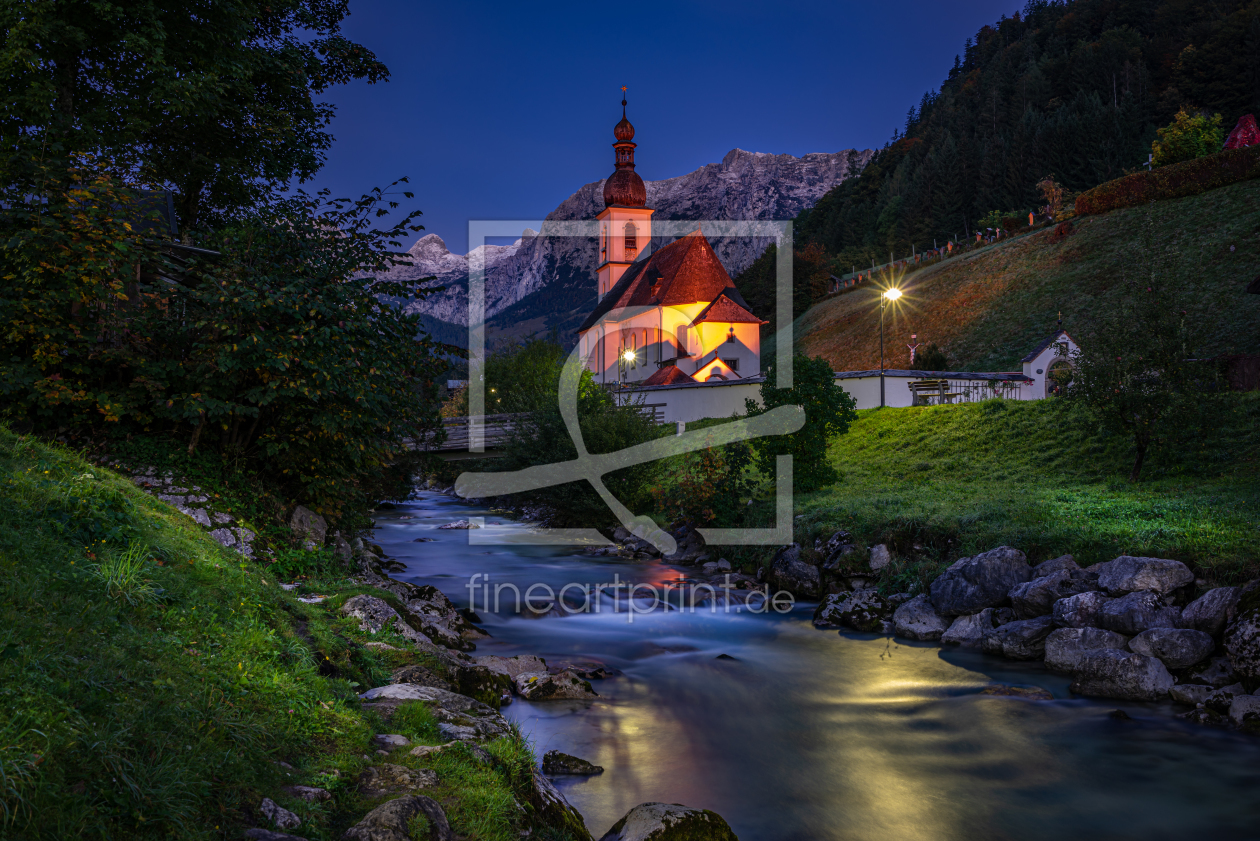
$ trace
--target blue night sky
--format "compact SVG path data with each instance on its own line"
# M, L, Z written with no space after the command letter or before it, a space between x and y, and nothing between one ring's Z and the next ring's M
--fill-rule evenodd
M612 172L612 128L620 117L620 86L628 86L629 116L636 128L638 173L648 181L673 177L720 160L730 149L793 154L882 147L925 91L939 87L966 39L984 25L1019 10L1023 0L836 2L701 0L624 3L422 3L405 0L352 0L344 34L372 49L392 71L391 81L372 86L360 82L334 89L324 97L338 107L327 166L308 187L330 187L337 195L356 195L407 174L426 232L439 234L454 253L465 252L468 219L539 219L582 185Z

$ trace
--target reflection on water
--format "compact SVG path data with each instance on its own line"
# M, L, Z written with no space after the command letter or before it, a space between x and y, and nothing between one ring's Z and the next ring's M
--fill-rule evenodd
M639 802L660 800L711 809L724 816L744 841L855 839L1258 838L1260 743L1230 733L1182 724L1156 706L1072 699L1065 680L1035 666L879 637L815 631L808 621L813 606L803 605L789 615L671 611L634 616L606 613L522 619L505 604L499 615L477 610L493 638L480 643L477 654L538 653L550 661L600 661L625 673L596 683L598 702L516 703L505 709L543 750L560 749L606 767L602 776L556 780L597 837ZM568 582L667 581L679 570L656 563L581 556L544 547L470 545L465 531L437 531L436 525L483 512L446 497L425 495L402 510L378 515L377 542L409 568L397 577L438 585L459 605L468 605L467 581L476 572L521 588L540 581L558 590ZM1053 703L978 695L992 682L1040 686L1054 693ZM486 527L506 533L524 528L488 514ZM1122 706L1134 720L1114 721L1107 712Z

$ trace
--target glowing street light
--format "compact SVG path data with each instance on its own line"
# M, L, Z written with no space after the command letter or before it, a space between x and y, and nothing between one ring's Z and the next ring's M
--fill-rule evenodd
M628 363L635 361L636 357L636 354L634 350L627 349L623 354L623 360Z
M901 290L895 287L891 287L883 292L881 296L880 315L880 353L881 357L880 380L881 409L885 406L885 361L884 338L884 311L890 302L896 302L902 295Z

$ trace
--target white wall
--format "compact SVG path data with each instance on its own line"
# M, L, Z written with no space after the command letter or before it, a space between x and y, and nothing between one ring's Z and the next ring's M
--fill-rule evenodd
M741 416L745 414L745 399L752 399L760 406L760 382L735 381L726 383L717 382L692 385L688 384L660 388L628 389L617 393L619 401L637 400L653 412L658 420L665 423L690 422L708 418L728 418L736 414Z

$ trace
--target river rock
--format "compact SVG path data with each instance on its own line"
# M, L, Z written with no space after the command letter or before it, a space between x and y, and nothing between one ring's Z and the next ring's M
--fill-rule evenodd
M1098 584L1112 596L1120 596L1139 591L1150 591L1163 595L1193 582L1195 576L1183 563L1173 560L1123 555L1111 561L1096 565L1092 568L1098 575Z
M1111 631L1091 627L1077 628L1057 628L1046 637L1044 646L1045 664L1049 670L1063 674L1074 674L1079 667L1081 658L1086 652L1102 649L1125 650L1129 637Z
M400 618L398 613L386 602L378 597L362 594L351 597L343 604L341 610L343 615L361 620L359 630L374 634L378 632Z
M1068 554L1041 563L1032 568L1032 578L1035 579L1048 576L1059 571L1065 571L1070 574L1081 570L1080 566L1076 563L1072 555Z
M830 595L819 604L814 616L814 624L818 626L832 625L846 627L862 632L879 632L884 622L892 611L892 606L875 589L869 588L840 594Z
M957 644L965 648L973 648L981 646L983 635L995 627L994 609L986 609L978 613L956 617L950 627L941 637L941 642Z
M347 540L338 532L333 534L332 543L333 554L348 566L353 558L353 549Z
M454 690L460 694L473 698L492 707L498 707L503 696L512 691L512 678L500 672L489 668L476 661L449 661L444 665L454 685Z
M599 841L738 841L737 837L726 822L716 813L706 810L693 809L679 804L648 802L634 807L603 836Z
M433 716L439 722L439 731L445 739L462 741L489 740L510 734L510 725L493 707L474 698L434 687L405 684L392 684L371 689L361 695L361 699L370 703L370 707L390 714L398 706L409 701L424 701L433 704Z
M372 737L372 742L376 747L387 750L408 745L410 741L407 737L399 734L377 734Z
M515 691L526 700L533 701L578 699L583 700L598 697L589 682L567 670L558 674L538 673L521 673L514 678Z
M519 655L511 657L504 657L496 655L486 655L475 658L478 664L492 671L512 679L523 673L541 673L547 671L547 664L543 658L531 655Z
M1095 589L1090 583L1073 577L1069 570L1059 570L1015 586L1009 594L1013 610L1019 619L1026 619L1042 616L1051 615L1056 602L1082 592Z
M1216 687L1222 687L1238 682L1238 676L1227 656L1218 656L1212 658L1205 664L1189 672L1186 677L1188 682L1199 684L1205 684Z
M1210 656L1215 648L1215 642L1211 636L1201 631L1188 629L1166 628L1153 628L1138 634L1130 640L1129 647L1132 652L1160 659L1169 669L1180 669L1195 665Z
M1037 660L1044 656L1045 640L1055 627L1052 618L1047 615L1031 619L1020 620L998 627L984 633L981 639L981 650L987 654L1000 655L1009 659L1022 660Z
M1238 607L1238 619L1227 628L1224 638L1224 646L1234 670L1242 677L1256 683L1260 683L1260 587L1254 582L1244 587L1241 592Z
M1099 624L1099 616L1103 607L1111 600L1101 592L1089 591L1061 599L1053 605L1051 614L1057 626L1074 628L1095 627Z
M478 529L481 527L467 519L461 519L438 526L438 530L467 530Z
M950 621L940 615L936 611L926 595L920 594L896 608L893 614L893 622L894 632L899 636L915 640L928 641L939 640L950 625Z
M892 559L890 551L886 544L878 544L870 548L868 566L873 571L878 571L886 567L891 563Z
M1214 691L1214 687L1208 685L1192 684L1179 684L1170 689L1169 694L1173 701L1190 706L1195 706L1205 702L1209 695Z
M395 684L406 683L440 688L448 690L452 690L452 684L447 680L423 665L415 664L396 670L390 677L390 682ZM368 648L374 643L367 643Z
M1260 724L1260 696L1252 695L1237 695L1232 700L1228 714L1233 723L1240 726L1250 721Z
M552 750L543 755L542 766L544 773L551 775L590 775L601 774L605 769L601 766L597 766L583 759L556 750Z
M591 836L580 813L570 804L556 787L536 766L530 777L531 786L527 798L535 817L530 823L552 828L559 831L550 837L558 837L590 840Z
M1150 591L1138 591L1113 599L1105 604L1099 612L1098 624L1104 628L1129 635L1135 635L1151 628L1174 628L1180 616L1180 608L1167 606L1159 595Z
M1053 700L1053 694L1043 688L1022 687L1000 684L993 684L982 689L979 694L983 695L1001 697L1011 697L1029 700Z
M327 523L324 518L304 506L298 505L290 516L289 524L290 528L299 539L303 547L308 550L316 550L324 545L327 531Z
M428 841L454 841L455 836L441 807L434 799L424 796L405 796L390 801L375 808L342 835L343 841L414 841L408 827L414 818L423 815L429 824Z
M838 530L825 542L820 539L815 542L815 549L824 560L827 565L837 562L843 557L851 554L855 551L850 533L844 530Z
M371 767L361 772L358 779L359 791L362 796L369 799L376 799L388 795L414 791L419 789L435 787L438 783L438 776L435 771L428 769L412 769L394 764L385 764Z
M801 549L797 543L780 549L776 554L766 575L766 579L775 589L788 591L796 596L815 597L820 596L822 589L819 569L801 560Z
M1183 609L1178 623L1178 627L1201 631L1215 637L1220 635L1224 629L1236 619L1236 610L1239 599L1239 587L1223 587L1210 590Z
M258 809L262 815L280 829L290 829L299 826L302 822L299 816L288 810L281 807L269 798L263 798Z
M1075 680L1070 689L1080 695L1140 701L1153 701L1163 699L1175 684L1173 677L1159 660L1134 653L1110 648L1084 652L1079 659Z
M931 602L942 616L953 616L975 613L989 607L997 607L1006 602L1010 591L1017 585L1029 581L1031 574L1024 552L1004 546L969 558L963 558L955 562L930 585Z
M299 785L283 786L282 791L291 796L309 802L325 802L332 799L332 794L325 789L317 787Z

